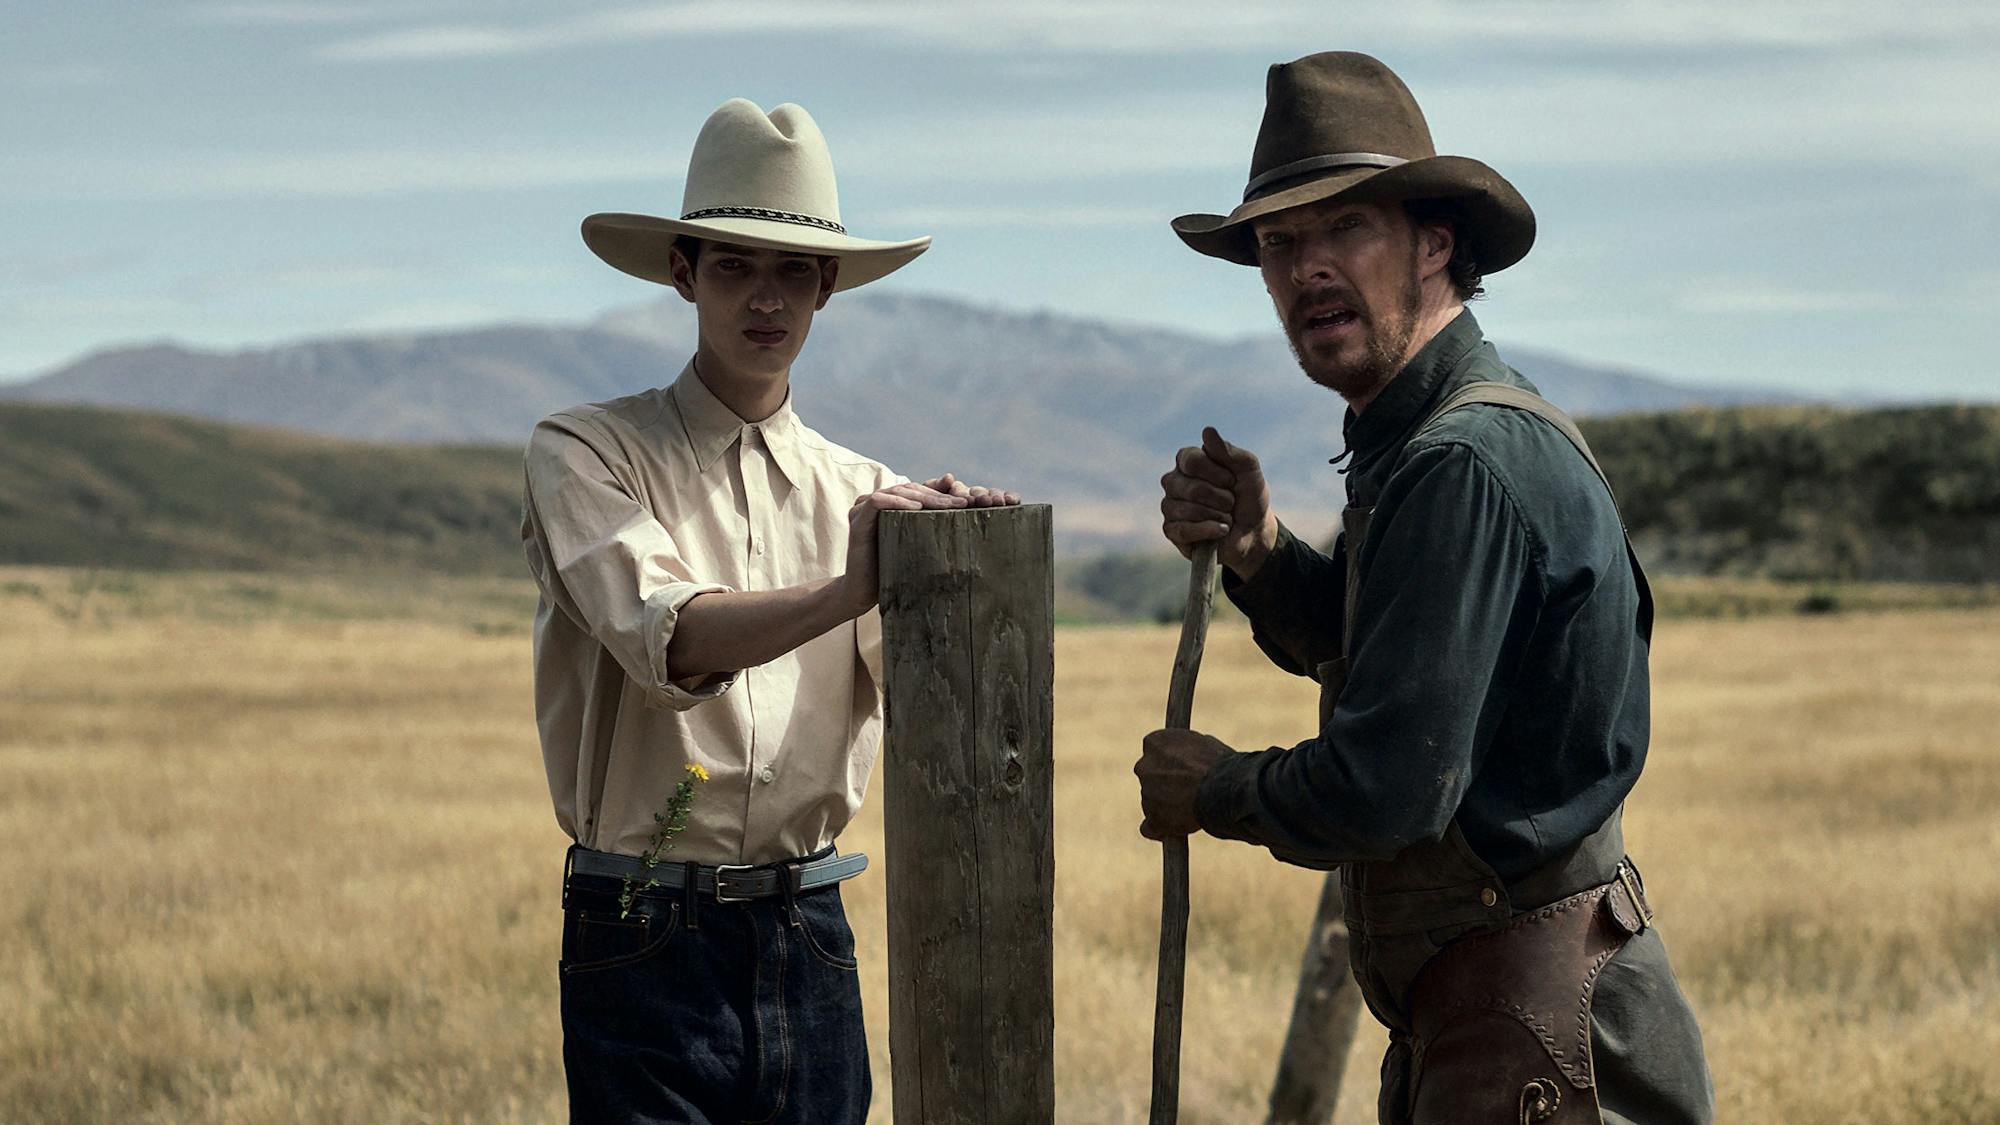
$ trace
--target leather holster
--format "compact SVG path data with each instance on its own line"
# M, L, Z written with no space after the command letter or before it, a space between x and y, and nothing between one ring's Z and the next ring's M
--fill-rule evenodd
M1600 971L1630 938L1644 930L1652 916L1629 858L1610 882L1520 915L1502 929L1455 942L1427 962L1411 988L1410 1120L1418 1125L1449 1122L1507 1122L1522 1125L1563 1125L1600 1122L1591 1057L1591 1000Z

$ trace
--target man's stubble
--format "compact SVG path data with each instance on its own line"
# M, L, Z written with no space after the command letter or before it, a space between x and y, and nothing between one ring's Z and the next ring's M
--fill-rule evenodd
M1280 321L1296 361L1309 378L1352 402L1358 398L1370 399L1393 379L1406 363L1421 307L1421 281L1414 246L1402 291L1387 316L1378 315L1378 310L1362 307L1358 292L1347 288L1344 293L1350 306L1355 308L1367 333L1365 353L1357 362L1343 364L1333 361L1318 366L1311 362L1300 345L1299 334L1304 328L1300 310L1329 295L1329 289L1300 294L1291 311L1280 310Z

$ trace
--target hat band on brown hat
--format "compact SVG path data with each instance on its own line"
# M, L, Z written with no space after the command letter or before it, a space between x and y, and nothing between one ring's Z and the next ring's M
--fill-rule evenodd
M720 217L753 218L812 226L846 235L846 229L840 223L821 217L793 212L746 206L719 206L699 209L685 213L680 217L683 222Z
M1339 167L1364 167L1389 168L1410 162L1406 158L1371 152L1344 152L1311 157L1288 163L1269 170L1253 178L1246 187L1243 197L1243 202L1248 202L1266 185L1310 172Z
M1171 221L1178 238L1200 253L1247 266L1260 265L1254 223L1264 216L1323 201L1386 203L1416 200L1453 200L1458 241L1466 245L1484 274L1493 274L1519 261L1534 243L1534 214L1517 190L1493 169L1472 158L1438 154L1419 105L1399 78L1379 60L1356 52L1320 52L1271 67L1267 73L1265 113L1257 135L1242 201L1228 215L1189 213Z

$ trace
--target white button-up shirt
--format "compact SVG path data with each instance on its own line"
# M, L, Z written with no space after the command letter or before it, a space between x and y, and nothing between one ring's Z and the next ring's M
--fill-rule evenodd
M704 592L777 589L830 577L844 571L850 509L857 497L905 479L867 458L833 444L797 420L788 401L767 419L747 424L703 386L691 363L671 386L555 413L536 426L527 450L523 545L542 594L534 625L534 676L537 718L555 813L562 828L585 847L634 855L645 852L659 813L690 764L705 768L685 830L666 858L707 863L762 863L808 854L830 843L860 807L877 753L880 733L880 623L874 610L760 666L722 675L669 680L665 656L681 607Z

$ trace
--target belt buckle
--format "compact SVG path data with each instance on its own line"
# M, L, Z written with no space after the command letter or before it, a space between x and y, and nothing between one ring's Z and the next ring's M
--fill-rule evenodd
M1621 863L1617 870L1617 875L1633 905L1635 913L1639 916L1643 925L1650 925L1653 920L1653 914L1636 884L1632 867L1629 863Z
M734 865L717 865L714 869L714 890L715 900L719 903L732 903L749 901L757 896L747 890L740 893L733 894L725 890L725 884L728 877L733 874L754 871L756 865L742 864Z

